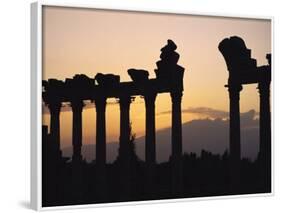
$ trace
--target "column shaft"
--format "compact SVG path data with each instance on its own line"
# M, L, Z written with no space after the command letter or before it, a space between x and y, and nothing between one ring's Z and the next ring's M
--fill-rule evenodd
M130 123L130 109L131 97L129 96L122 96L119 101L120 107L120 145L119 149L120 171L119 179L120 189L120 199L126 199L130 198L131 192L131 168L131 164L130 160L131 160L130 139L130 134L131 130Z
M263 180L263 187L265 187L265 189L270 190L271 182L271 128L270 107L270 82L260 82L258 88L259 88L260 98L260 145L259 156L261 171L261 176Z
M130 126L130 109L131 97L129 96L123 96L125 97L120 97L120 146L119 150L120 152L119 154L122 159L128 157L129 153L130 131L131 133Z
M82 159L81 151L82 143L82 116L83 104L82 100L78 101L73 101L71 104L72 109L73 113L72 134L73 154L72 160L75 161L81 161Z
M154 164L156 161L156 157L155 138L155 102L156 94L150 94L145 96L146 117L146 126L145 145L145 159L146 163L150 164Z
M96 108L96 163L99 164L105 165L106 163L106 119L105 115L106 107L106 98L104 97L99 97L101 98L96 98L95 102Z
M242 86L239 84L230 84L228 87L230 102L230 121L229 136L230 168L230 184L231 191L236 190L238 190L237 186L238 186L240 179L240 169L241 147L240 125L240 108L239 104L240 96L240 91L242 90Z
M176 92L171 93L172 103L172 153L171 162L172 184L172 193L175 197L182 194L183 186L183 175L182 154L182 127L181 110L181 106L182 92L178 91Z
M95 101L96 111L96 169L97 173L96 182L96 189L98 197L99 200L102 201L106 200L107 194L107 189L106 162L106 119L105 115L106 111L106 98L101 96L102 97L96 97Z
M49 104L50 116L51 116L50 121L50 133L53 141L52 142L54 146L55 151L61 152L60 151L60 115L61 103L55 103L53 104Z
M181 157L182 153L182 127L181 108L181 104L182 92L179 92L175 93L171 93L172 101L172 156L173 158L177 158Z
M146 124L145 145L145 161L146 165L145 178L145 188L146 196L151 199L155 197L156 165L156 156L155 135L155 104L156 94L150 93L149 93L144 96L145 101L146 113L145 126Z

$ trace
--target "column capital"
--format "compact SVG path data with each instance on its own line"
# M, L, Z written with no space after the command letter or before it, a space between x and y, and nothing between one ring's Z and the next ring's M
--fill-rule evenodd
M127 96L120 96L119 98L119 102L120 106L127 107L129 106L132 101L132 97L130 96L125 95Z
M227 85L224 86L227 87L229 92L231 93L232 92L238 92L242 91L243 87L241 84L237 83L230 83Z
M257 88L259 91L260 95L264 95L263 94L267 95L269 93L270 89L270 82L266 81L261 82L259 83Z
M47 105L51 112L52 111L60 111L62 104L61 102L51 102L47 104Z
M105 110L106 105L107 97L103 96L97 96L96 98L95 96L94 103L95 101L96 110Z
M229 96L230 100L234 101L238 101L239 103L240 96L240 92L243 88L241 84L231 84L224 86L228 88Z
M82 108L83 108L85 104L84 105L83 100L74 100L70 102L72 103L71 104L72 110L79 110L77 111L82 110Z
M173 102L181 101L181 99L183 95L182 91L177 91L179 92L171 92L170 95L172 99L172 103Z
M105 102L107 99L107 97L103 95L98 95L100 96L95 96L94 101L97 102Z
M147 93L144 95L144 99L146 104L154 104L155 102L155 98L156 100L157 93L152 93L154 92L150 93Z

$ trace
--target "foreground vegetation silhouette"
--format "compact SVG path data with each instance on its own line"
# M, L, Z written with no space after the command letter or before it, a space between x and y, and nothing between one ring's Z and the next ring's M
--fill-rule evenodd
M131 136L129 166L125 172L122 166L122 159L118 156L116 160L110 164L106 164L106 169L105 176L101 177L97 170L97 166L95 160L88 164L85 160L78 163L72 162L68 162L66 158L56 158L51 155L52 149L49 145L43 153L43 206L53 206L104 203L134 201L161 199L182 198L229 195L263 193L270 192L271 189L262 184L263 180L260 174L260 163L258 159L252 162L248 159L244 159L240 160L241 176L239 185L234 191L230 180L231 168L229 162L229 155L227 151L222 155L216 154L202 150L200 157L194 153L186 153L182 155L183 167L183 189L181 194L176 195L172 192L171 173L171 161L156 164L154 168L155 177L154 182L154 187L148 188L149 183L147 183L146 174L147 169L145 162L139 159L135 153L134 136ZM98 178L104 179L106 183L104 188L97 187ZM43 134L43 140L47 146L48 134ZM125 186L122 179L126 178Z

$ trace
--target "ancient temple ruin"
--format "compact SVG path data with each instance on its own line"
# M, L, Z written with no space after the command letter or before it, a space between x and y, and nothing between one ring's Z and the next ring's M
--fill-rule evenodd
M183 185L183 170L181 102L184 88L183 79L185 69L178 65L179 55L176 51L177 47L173 40L168 40L167 44L161 49L160 60L156 62L155 78L149 78L149 72L141 69L128 68L128 74L132 80L125 82L120 82L120 75L97 73L94 78L81 74L64 80L50 79L43 81L43 100L50 112L50 133L48 139L48 144L55 159L61 159L60 134L60 114L63 104L70 104L73 115L72 128L72 140L73 152L71 164L73 171L70 185L74 192L79 191L82 180L79 166L83 161L81 150L83 145L82 136L82 112L86 102L91 102L95 103L96 119L96 148L95 171L95 192L100 193L97 198L102 203L106 198L106 175L106 113L107 99L116 98L120 107L120 122L119 153L117 161L118 173L123 174L119 183L122 190L120 194L120 200L127 200L130 196L130 179L131 145L130 106L136 96L144 97L145 107L145 174L146 200L153 194L156 178L156 148L155 103L158 93L169 93L172 102L171 139L171 153L168 171L170 176L169 182L171 186L171 196L181 195L184 188L190 187L188 180ZM271 188L271 131L270 108L271 60L271 54L266 55L269 64L262 66L257 66L256 60L251 57L251 50L246 47L245 43L241 38L234 36L223 40L218 47L224 58L229 72L229 76L227 85L230 103L229 161L225 170L229 170L229 183L227 175L227 192L235 193L242 192L243 187L239 184L242 171L240 167L242 163L241 156L240 121L240 108L239 104L240 92L245 84L258 84L260 99L260 143L257 163L252 166L259 170L257 179L259 182L256 192L267 191ZM198 190L202 189L199 181ZM44 128L44 136L48 130ZM58 192L54 191L51 197Z
M260 136L259 154L258 159L261 170L260 172L262 181L261 185L266 188L270 188L271 182L271 130L270 107L270 94L271 72L271 54L267 54L266 57L268 61L268 65L258 66L255 59L251 58L251 50L247 48L242 38L235 36L228 38L221 41L218 47L224 58L229 72L228 84L226 86L229 92L230 108L230 130L229 134L230 144L230 162L232 186L235 189L239 183L240 170L239 166L241 158L240 123L240 111L239 106L240 92L243 88L243 85L250 84L258 84L258 88L260 96L260 113L259 117L260 123L259 138Z
M181 164L182 148L182 131L181 108L181 103L183 92L183 84L184 68L178 65L179 55L175 50L178 48L172 40L168 40L168 43L161 50L160 60L156 63L157 67L155 70L156 78L149 78L149 74L147 70L130 69L127 71L133 81L125 82L120 82L120 77L113 74L105 74L97 73L94 79L82 74L73 76L73 78L63 81L52 79L43 82L43 101L49 108L51 117L50 128L50 134L58 155L61 155L60 144L60 111L63 103L70 103L73 115L72 128L72 140L73 150L72 163L80 163L82 159L81 149L82 145L82 112L85 101L92 101L95 103L96 115L96 164L99 169L101 174L105 173L106 158L106 107L108 98L115 98L119 101L120 109L120 133L119 156L125 165L128 161L128 157L130 138L130 105L135 96L144 96L146 114L145 133L145 160L148 170L148 174L152 173L153 167L156 163L155 134L155 101L158 93L170 93L172 104L172 131L171 146L172 150L171 159L173 167L173 173L172 182L174 193L180 193L182 186L182 168ZM153 179L153 174L147 177ZM151 186L154 185L152 180ZM100 183L102 185L102 179Z

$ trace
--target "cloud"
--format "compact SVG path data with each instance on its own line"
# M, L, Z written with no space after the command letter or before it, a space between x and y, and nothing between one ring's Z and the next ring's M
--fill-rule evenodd
M205 115L211 118L221 118L219 119L227 118L228 116L228 112L226 111L216 109L205 107L188 107L190 108L182 109L182 113L191 113L196 114ZM171 110L167 111L164 111L157 114L158 115L160 115L171 114Z
M217 119L225 119L229 118L229 112L227 111L216 109L211 108L207 107L190 107L185 109L184 110L183 108L182 113L191 113L195 114L204 115L210 118ZM254 111L256 110L251 110L248 112L246 112L246 117L245 119L251 120L253 117L257 115L258 114ZM160 115L171 114L171 110L167 111L164 111L157 114L158 115ZM242 112L239 116L244 117L244 115Z

